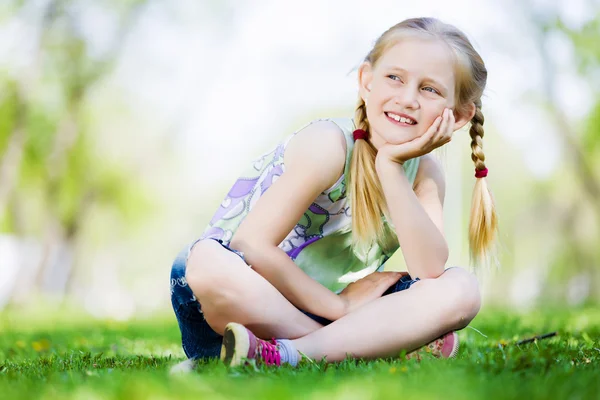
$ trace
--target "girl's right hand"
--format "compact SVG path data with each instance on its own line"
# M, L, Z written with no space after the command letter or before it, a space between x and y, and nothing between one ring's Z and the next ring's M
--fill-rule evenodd
M377 155L377 159L383 159L392 161L401 164L410 159L425 155L451 141L452 136L455 129L455 118L453 109L445 108L441 116L438 116L426 132L410 141L396 145L386 143L378 149Z
M343 315L350 313L373 300L382 296L383 293L403 276L409 274L405 272L384 271L386 272L375 272L368 275L363 278L351 283L338 295L341 299L343 304Z

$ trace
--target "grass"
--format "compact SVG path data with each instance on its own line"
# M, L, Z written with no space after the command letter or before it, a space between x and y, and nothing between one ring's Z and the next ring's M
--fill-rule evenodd
M216 361L201 364L190 374L169 375L170 367L184 359L176 320L169 315L131 322L99 321L73 313L31 315L14 313L0 314L0 399L33 398L88 399L249 398L262 399L299 398L322 399L376 399L380 398L425 399L546 399L551 398L600 399L600 311L597 307L576 310L538 311L522 315L496 310L485 310L470 324L488 337L470 329L460 331L461 350L457 359L441 360L426 357L423 361L380 360L376 361L347 360L339 364L308 363L297 369L286 367L279 369L251 366L229 369ZM558 336L517 346L516 341L552 331L558 331Z

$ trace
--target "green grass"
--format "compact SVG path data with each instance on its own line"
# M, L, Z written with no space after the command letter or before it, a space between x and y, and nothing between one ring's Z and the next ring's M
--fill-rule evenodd
M589 309L533 312L521 316L495 310L486 310L470 324L488 337L468 328L460 332L461 350L458 357L452 360L425 359L421 361L382 360L369 362L350 360L337 364L307 364L298 369L286 367L279 369L251 366L229 369L215 361L199 365L192 374L169 375L169 367L184 359L175 317L161 316L149 320L125 322L97 321L75 313L33 315L12 313L0 314L0 399L23 398L97 399L236 398L275 399L301 398L320 399L376 399L380 398L417 399L459 399L522 398L527 400L557 398L581 399L600 398L600 309ZM519 346L514 344L518 340L558 330L559 336Z

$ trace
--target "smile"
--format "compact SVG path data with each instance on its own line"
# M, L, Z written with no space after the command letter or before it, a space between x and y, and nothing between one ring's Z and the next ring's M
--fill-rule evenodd
M402 126L410 126L418 124L415 120L409 117L400 116L396 114L389 112L385 112L386 117L391 121L396 124Z

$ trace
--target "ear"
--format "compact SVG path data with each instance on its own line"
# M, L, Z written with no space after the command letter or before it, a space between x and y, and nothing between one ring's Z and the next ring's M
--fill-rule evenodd
M466 108L465 111L457 115L455 112L455 120L454 129L455 131L460 129L469 122L471 121L474 116L476 111L476 107L474 103L470 103Z
M371 83L373 76L372 66L369 62L365 61L360 66L358 70L359 93L362 99L366 102L369 96L371 89Z

